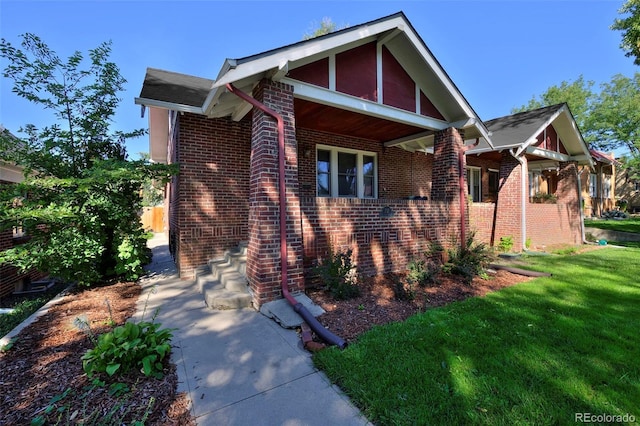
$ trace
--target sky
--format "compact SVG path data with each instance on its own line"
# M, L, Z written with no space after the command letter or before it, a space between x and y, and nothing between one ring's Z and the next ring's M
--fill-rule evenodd
M114 118L113 129L126 131L148 127L147 115L142 119L140 106L134 104L134 98L139 96L147 66L212 79L216 77L226 58L240 58L300 41L327 16L340 27L360 24L402 11L481 119L488 120L510 114L512 109L526 104L551 86L576 80L581 75L588 81L594 81L594 91L618 73L630 77L640 70L620 48L621 33L610 28L624 0L539 0L533 1L507 0L321 1L212 1L115 0L59 1L0 0L0 37L19 48L24 33L35 33L62 58L66 59L76 51L85 53L106 41L112 41L111 61L116 63L127 82ZM14 95L11 80L0 77L0 124L19 136L18 128L33 123L40 128L54 123L53 113ZM148 150L147 136L126 143L131 159ZM8 63L0 59L0 66L3 70Z

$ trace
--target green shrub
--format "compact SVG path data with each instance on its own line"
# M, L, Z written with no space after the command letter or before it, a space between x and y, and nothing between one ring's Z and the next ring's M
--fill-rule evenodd
M514 243L513 238L512 236L504 236L499 239L501 240L500 241L498 247L499 251L506 253L511 251L513 247Z
M314 270L322 280L326 288L332 295L335 299L342 300L353 298L359 295L357 267L353 263L351 258L353 250L349 249L345 252L340 252L334 253L331 249L327 258L323 260Z
M436 283L438 270L433 264L423 260L417 260L411 260L408 265L408 270L407 279L410 284L416 284L421 287Z
M415 286L415 282L408 280L405 282L395 275L393 278L393 286L394 296L397 300L408 301L414 300L416 296Z
M127 323L99 336L93 349L88 350L82 357L84 370L90 378L97 373L105 373L112 377L115 373L124 374L134 368L139 369L146 376L161 378L163 369L162 361L170 353L171 347L169 343L173 332L169 329L160 329L161 324L150 322L141 322L137 323L127 322Z
M474 243L474 234L472 233L466 240L464 245L453 244L452 248L447 250L448 258L447 262L443 266L443 270L450 273L461 276L466 284L470 285L475 276L485 275L485 269L492 260L494 256L484 243Z

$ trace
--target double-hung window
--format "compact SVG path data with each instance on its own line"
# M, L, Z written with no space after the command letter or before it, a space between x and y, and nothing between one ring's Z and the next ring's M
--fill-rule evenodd
M603 178L603 185L602 183L603 189L603 193L602 195L603 199L607 199L611 197L611 185L612 187L611 179L611 175L604 175Z
M377 159L376 154L371 152L354 150L318 145L317 150L317 196L334 197L373 198L377 198Z
M589 196L592 198L597 198L597 175L592 173L589 176Z
M473 202L481 202L481 168L468 166L467 169L467 178L468 192L471 197Z

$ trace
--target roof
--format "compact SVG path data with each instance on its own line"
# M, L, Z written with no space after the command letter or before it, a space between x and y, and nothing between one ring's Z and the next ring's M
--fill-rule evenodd
M485 140L480 140L478 146L469 150L467 154L480 154L488 152L510 150L517 156L528 154L549 161L576 161L581 164L587 164L592 165L593 162L587 146L567 104L562 103L522 112L490 120L485 123L490 132L494 148L490 147ZM567 154L546 150L535 146L538 135L546 129L548 125L553 125L567 151Z
M227 90L226 85L230 83L249 95L260 79L267 78L293 85L295 99L301 99L340 109L384 119L389 118L420 130L437 131L455 124L464 128L468 134L490 137L487 129L402 12L397 13L311 39L298 42L239 59L227 59L214 80L148 68L140 95L134 102L142 105L202 114L211 117L231 116L238 121L252 110L247 104ZM289 78L287 74L293 69L371 42L383 45L392 52L421 89L425 90L445 117L446 122L414 113L402 111L374 101L365 100ZM409 143L403 139L402 144Z
M214 80L152 68L147 68L144 83L139 97L147 100L145 105L168 106L179 106L197 109L201 108L211 89Z
M593 149L589 150L592 156L596 161L608 164L619 164L619 163L615 158L614 154L613 153L609 154Z
M565 104L558 104L529 111L522 112L486 121L485 124L491 133L491 139L496 149L502 149L518 147L527 142L532 136L535 137L547 124L549 118L558 112Z

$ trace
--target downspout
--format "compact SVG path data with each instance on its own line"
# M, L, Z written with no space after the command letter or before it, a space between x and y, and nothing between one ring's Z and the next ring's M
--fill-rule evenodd
M465 152L479 145L479 138L477 138L474 144L467 146L463 146L458 152L459 181L460 199L460 231L461 247L466 247L466 222L465 218L466 214L466 199L467 189L465 185L464 160Z
M581 235L582 243L585 244L590 243L586 239L585 233L584 218L584 210L582 193L581 178L582 174L585 170L584 168L579 170L577 178L578 190L578 196L580 216L581 231Z
M238 89L230 83L225 86L231 93L246 101L256 108L276 119L277 123L278 136L279 184L279 215L280 245L281 269L281 289L283 295L291 305L296 313L298 313L314 332L326 343L335 345L342 349L346 348L346 342L341 338L335 335L322 326L303 304L299 302L290 294L288 286L287 244L286 233L286 198L285 175L285 148L284 121L281 115L274 111L255 99Z
M521 249L526 251L526 205L528 200L527 189L524 171L524 160L516 154L512 148L508 151L514 159L515 159L520 163L521 167L521 232L522 236L521 241L522 245Z

